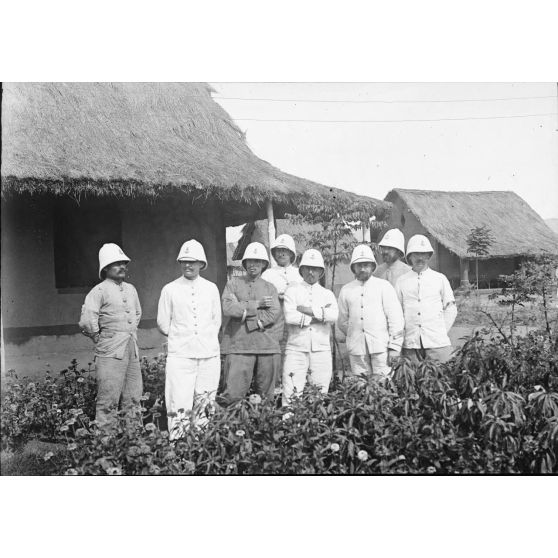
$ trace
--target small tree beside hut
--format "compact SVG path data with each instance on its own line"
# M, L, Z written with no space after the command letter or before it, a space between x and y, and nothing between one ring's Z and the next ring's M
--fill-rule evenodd
M467 238L467 252L475 255L476 277L476 289L479 290L479 258L488 255L490 246L493 244L494 240L491 230L488 226L484 225L472 228L470 233Z
M303 203L299 205L297 214L288 216L291 221L296 224L309 223L320 226L316 230L312 230L305 233L304 238L294 239L299 241L303 240L308 247L317 249L323 254L325 264L331 271L331 284L325 286L333 290L335 283L335 273L337 265L341 263L349 263L353 248L358 244L352 232L361 228L361 223L370 221L370 226L379 229L385 227L387 218L389 214L389 205L373 200L364 203L362 200L338 199L333 203L325 203L324 200L316 199ZM375 220L369 221L371 216L375 216Z

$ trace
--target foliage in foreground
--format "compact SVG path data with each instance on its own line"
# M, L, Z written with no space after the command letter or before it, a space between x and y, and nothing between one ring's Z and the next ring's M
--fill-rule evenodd
M382 386L361 380L346 381L325 396L310 389L289 409L281 409L273 402L262 402L256 395L227 409L216 408L205 430L191 427L185 437L173 445L159 423L163 372L163 361L144 362L144 377L150 375L153 392L144 397L142 419L119 418L110 431L100 431L91 420L92 401L56 414L70 417L57 427L47 420L44 433L63 443L60 453L44 456L45 463L54 458L60 463L59 473L72 474L302 474L415 473L558 473L558 353L555 341L543 332L516 339L514 346L499 339L486 340L479 336L468 341L447 366L436 366L428 362L415 369L402 360L388 385ZM2 438L18 431L4 428L4 420L17 421L11 405L30 405L29 392L45 401L53 392L52 384L47 381L32 388L22 386L7 393L8 407L3 403ZM77 404L76 395L77 391L67 400L72 405Z

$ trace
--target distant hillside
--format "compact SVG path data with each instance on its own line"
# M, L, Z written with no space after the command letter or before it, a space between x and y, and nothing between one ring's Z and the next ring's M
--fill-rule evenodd
M546 219L545 222L554 232L558 234L558 218L553 218L549 219Z

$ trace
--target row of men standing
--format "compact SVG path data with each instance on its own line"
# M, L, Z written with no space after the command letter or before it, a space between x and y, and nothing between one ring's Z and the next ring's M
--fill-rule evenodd
M293 264L296 256L295 243L289 235L281 235L272 243L271 252L278 265L271 267L266 248L258 242L246 247L242 262L247 274L229 280L221 298L215 284L199 275L208 265L203 246L196 240L185 241L177 258L182 270L182 276L163 287L159 301L157 321L159 329L168 337L165 389L167 411L170 416L169 431L178 433L183 413L193 409L195 401L215 400L221 373L220 354L225 355L224 374L218 403L227 405L245 397L251 388L262 397L271 397L281 377L282 403L287 406L294 394L300 394L308 380L327 392L332 377L331 326L334 322L345 335L352 374L381 378L389 375L393 362L401 353L415 362L428 357L443 361L450 357L451 345L447 334L457 315L452 290L446 277L427 266L433 250L427 238L419 234L411 238L405 251L403 234L396 228L386 233L379 244L383 263L378 267L370 246L360 245L354 249L350 264L355 279L343 287L337 301L334 293L319 284L326 268L322 256L317 250L306 250L297 269ZM142 391L136 332L142 310L135 288L124 280L129 259L117 245L107 243L99 252L99 276L104 280L87 295L80 319L81 330L94 340L98 383L97 422L102 425L119 402L124 407L136 405ZM219 337L222 315L226 320L221 343ZM405 253L410 266L401 261Z

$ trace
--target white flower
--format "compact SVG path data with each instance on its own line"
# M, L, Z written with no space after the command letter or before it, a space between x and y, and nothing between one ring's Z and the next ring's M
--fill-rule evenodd
M70 468L66 470L64 474L67 476L74 476L78 475L78 474L77 470L73 468Z
M156 429L156 428L155 424L151 423L149 423L145 425L145 429L149 431L155 431Z
M83 377L81 377L77 379L77 382L80 383L84 383L85 381Z
M290 412L288 412L284 414L282 418L283 421L286 421L290 419L294 416L294 413Z
M31 382L27 385L28 390L29 389L34 389L35 387L35 383Z
M340 448L339 444L335 443L332 443L330 446L330 450L333 452L337 452L341 449Z
M244 437L246 433L245 432L244 430L240 429L236 431L235 434L238 437Z
M107 474L113 476L117 476L122 475L122 471L120 467L109 467L107 470Z
M249 402L252 404L256 405L261 403L262 399L261 399L260 395L256 394L251 394L249 397Z
M45 454L43 457L44 461L48 461L50 459L54 456L54 453L51 451L50 451L46 453Z
M364 450L360 450L357 455L358 459L363 462L368 460L369 456L368 452Z
M436 467L432 466L429 466L426 471L427 471L428 474L435 474L436 472Z
M183 466L184 464L184 469L188 472L194 472L196 467L194 462L187 460L185 460Z

